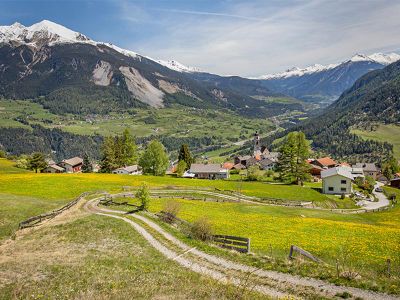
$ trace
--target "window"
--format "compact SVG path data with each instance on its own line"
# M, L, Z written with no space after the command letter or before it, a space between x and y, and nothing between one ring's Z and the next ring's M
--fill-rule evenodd
M346 188L341 188L342 193L343 192L346 192Z
M341 184L346 184L348 182L345 180L341 180Z
M332 187L328 187L329 192L330 191L334 191L334 188Z

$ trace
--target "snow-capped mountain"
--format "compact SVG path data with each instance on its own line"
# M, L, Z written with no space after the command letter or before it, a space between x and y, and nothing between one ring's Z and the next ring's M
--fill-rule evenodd
M264 80L273 79L286 78L294 76L301 76L321 72L332 69L342 64L349 62L372 62L384 65L385 66L397 61L400 60L400 55L396 53L385 54L381 53L375 53L368 56L367 55L359 54L354 55L350 60L345 61L341 63L325 65L315 64L306 68L302 68L294 67L281 73L271 74L259 76L255 79L266 79Z
M368 72L382 68L390 64L400 60L400 55L395 53L385 54L379 53L369 55L357 54L342 63L326 65L315 65L304 68L293 68L281 73L262 76L258 78L264 82L265 86L277 92L280 92L305 101L316 102L326 105L337 99L344 91L352 86L356 80Z
M150 107L161 108L174 104L200 108L226 108L242 114L264 116L291 109L290 105L283 104L276 110L276 104L264 104L253 96L268 97L274 94L259 81L251 82L251 89L238 88L231 85L217 85L214 78L205 82L194 77L199 74L197 69L188 67L175 61L159 61L116 46L109 43L94 41L85 35L50 21L45 20L27 27L19 23L15 23L9 26L0 26L0 98L35 99L55 113L105 113L136 107ZM244 78L241 87L249 87L249 80ZM274 106L274 112L268 106Z

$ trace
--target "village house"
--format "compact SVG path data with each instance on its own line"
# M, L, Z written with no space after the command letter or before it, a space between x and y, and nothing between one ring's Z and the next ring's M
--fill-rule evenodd
M249 155L244 155L246 156L236 156L234 159L234 163L235 165L240 164L244 166L246 166L247 162L250 158L253 158Z
M187 172L190 174L194 174L194 178L205 179L225 179L229 178L229 171L228 169L224 169L220 164L192 164L190 170Z
M356 164L352 166L356 168L361 168L363 171L365 176L369 176L376 180L379 170L374 163L356 163Z
M59 166L54 163L53 164L49 164L46 168L41 171L43 173L64 173L65 171L65 169Z
M142 175L142 171L140 167L137 165L133 165L129 166L123 167L113 170L112 173L115 174L134 175Z
M324 158L314 159L309 161L310 164L313 165L317 166L323 169L327 169L332 168L337 166L337 162L331 158L329 157L322 157Z
M73 157L73 158L62 160L58 165L64 168L67 173L80 173L82 168L83 163L83 159L79 157Z
M322 189L324 194L350 194L353 192L352 183L354 177L352 173L352 169L348 167L339 166L339 167L332 168L324 170L321 173L322 182L323 186Z
M276 167L277 163L274 161L268 158L265 158L258 162L258 164L262 170L274 170Z

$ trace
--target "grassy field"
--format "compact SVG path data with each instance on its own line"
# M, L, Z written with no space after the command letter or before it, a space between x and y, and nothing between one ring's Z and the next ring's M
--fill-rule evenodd
M394 154L396 158L400 160L400 126L396 125L379 125L376 131L370 131L352 130L352 132L360 136L365 139L370 139L382 142L387 142L393 144L394 148Z
M236 203L206 202L195 200L176 199L182 205L179 217L191 221L206 216L214 227L215 233L242 236L251 238L252 251L261 256L272 254L283 261L288 254L290 245L295 244L317 255L334 268L334 262L339 259L362 274L368 274L368 288L374 288L371 279L382 273L385 268L386 259L391 258L394 275L400 273L400 207L385 212L351 215L338 214L327 211ZM37 261L30 262L27 255L25 261L17 263L11 259L0 266L12 276L18 273L26 274L28 278L35 278L34 273L44 279L38 283L24 282L23 277L14 278L0 288L0 294L9 295L17 291L21 299L32 292L38 299L49 285L55 298L62 298L72 289L71 295L78 297L99 296L109 291L122 298L126 289L139 297L138 291L128 284L130 278L135 282L134 277L144 272L143 284L151 282L154 277L152 264L169 265L149 249L134 233L123 230L126 225L93 216L58 226L56 230L46 229L23 239L18 251L28 250ZM228 181L189 180L167 177L125 176L101 174L35 174L14 168L11 162L1 159L0 164L0 241L13 236L19 222L26 218L58 207L85 191L96 190L120 191L122 186L136 186L144 182L151 186L178 186L194 188L216 187L220 189L235 189L237 183ZM327 201L325 196L308 187L284 186L253 182L243 182L242 191L248 195L269 196L301 200ZM61 249L68 249L70 256L79 246L77 261L63 263L60 257L46 264L46 254L34 253L43 247L33 244L38 240L55 253ZM158 293L182 293L180 282L173 283L170 290L163 286L166 282L160 279L162 287L156 288L145 287L143 297L154 296ZM204 289L198 287L198 292L205 297L228 298L234 293L215 286L213 290L206 288L211 282L204 281ZM148 262L148 255L156 255L155 262L135 265L138 258L129 251L134 245L145 248L137 253L146 252L144 259ZM379 281L376 288L398 292L400 287L396 276L388 280ZM174 281L187 274L172 267L164 271L167 281ZM167 199L152 199L150 206L152 212L161 211ZM77 280L78 268L85 269L86 284ZM183 283L189 284L199 278L192 274ZM273 267L291 272L287 264ZM111 257L107 251L115 251L116 257ZM400 197L400 190L389 189ZM111 283L106 282L107 273L111 278ZM110 272L112 266L121 271ZM27 285L27 290L16 288ZM117 277L118 272L128 276ZM323 272L314 276L323 278ZM184 293L181 298L192 296ZM98 285L100 290L93 290ZM36 283L37 289L32 289Z
M149 109L136 109L122 113L112 113L106 116L95 115L85 116L70 115L60 116L51 113L40 105L29 101L9 100L0 100L0 127L19 127L30 128L29 124L38 124L48 128L59 128L65 131L79 134L90 135L95 134L108 135L122 132L125 128L129 128L136 137L143 137L154 135L166 135L184 137L209 137L211 132L214 139L222 143L241 138L250 138L256 130L267 133L272 127L270 121L261 119L248 119L223 110L205 110L182 107L172 107L161 110Z
M118 220L96 216L81 215L75 216L69 222L61 221L53 226L48 226L19 237L14 241L1 247L0 274L0 299L236 299L243 296L244 299L261 299L260 295L245 291L240 288L224 285L190 271L167 259L152 247L134 230L126 223Z

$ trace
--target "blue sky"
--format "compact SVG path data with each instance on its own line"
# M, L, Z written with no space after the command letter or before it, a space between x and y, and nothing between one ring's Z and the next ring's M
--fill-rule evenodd
M164 59L174 59L182 63L215 73L248 76L253 76L281 71L294 66L304 67L316 63L324 64L340 62L357 53L370 54L374 52L400 52L400 1L392 0L329 1L325 0L292 1L244 0L187 0L183 1L171 0L144 0L140 1L128 0L89 0L85 1L71 0L67 1L55 0L0 0L0 25L9 25L17 21L27 26L44 19L50 20L82 33L97 41L110 42L121 47L155 58Z

